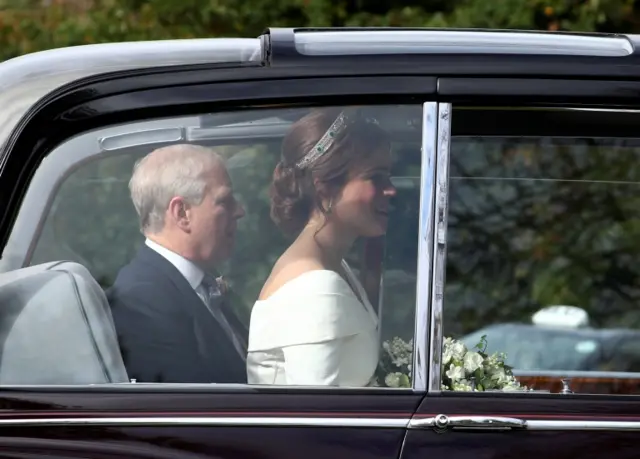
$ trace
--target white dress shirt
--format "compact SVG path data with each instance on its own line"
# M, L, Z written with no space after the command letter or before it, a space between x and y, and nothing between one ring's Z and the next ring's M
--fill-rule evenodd
M204 277L204 271L191 261L172 251L149 239L145 239L145 244L171 263L183 276L194 290L197 290L201 283Z

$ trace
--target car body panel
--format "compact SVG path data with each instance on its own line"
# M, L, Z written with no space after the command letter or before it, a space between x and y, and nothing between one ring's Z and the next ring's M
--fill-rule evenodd
M218 387L213 390L205 385L162 385L156 388L143 384L116 387L93 387L88 390L75 388L51 390L18 388L5 390L1 400L0 425L4 432L0 444L4 452L14 449L26 455L44 449L57 457L129 457L189 457L254 458L311 457L360 457L374 459L384 459L398 456L408 423L422 396L404 393L378 395L364 391L339 393L324 390L324 394L291 392L286 389L261 391Z
M621 396L616 398L594 395L578 395L570 394L552 397L544 394L492 397L489 393L475 394L445 394L425 397L414 419L415 428L410 428L405 444L403 458L417 458L437 451L450 457L459 458L483 457L500 458L516 457L529 458L538 457L542 454L550 459L579 456L629 458L635 457L633 443L640 425L640 406L636 397ZM473 429L446 429L439 432L426 422L439 414L445 414L450 417L494 419L507 418L526 421L528 425L525 429L506 430L489 426Z

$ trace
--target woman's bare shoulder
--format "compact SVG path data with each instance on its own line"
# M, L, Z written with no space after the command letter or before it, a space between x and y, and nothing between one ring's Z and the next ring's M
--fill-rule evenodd
M279 259L274 266L271 273L264 286L260 294L259 300L265 300L287 283L307 272L327 269L320 259L312 256L294 256L284 256Z

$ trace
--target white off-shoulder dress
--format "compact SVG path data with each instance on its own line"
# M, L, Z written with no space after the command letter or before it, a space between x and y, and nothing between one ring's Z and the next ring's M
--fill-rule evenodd
M304 385L362 387L368 385L376 368L379 356L378 317L370 303L362 286L347 264L342 262L350 282L357 289L361 302L345 280L337 272L326 270L317 270L304 273L284 285L268 298L256 302L251 313L247 361L248 384Z

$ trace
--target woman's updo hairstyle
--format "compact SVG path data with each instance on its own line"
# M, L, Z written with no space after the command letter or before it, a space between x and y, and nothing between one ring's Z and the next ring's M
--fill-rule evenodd
M387 134L374 123L362 117L353 109L344 111L340 108L323 108L314 110L293 124L283 140L281 159L275 168L270 192L271 198L271 218L284 233L296 236L305 226L316 209L326 215L328 209L323 208L322 199L333 199L349 179L354 169L365 164L367 159L382 149L390 149L390 141ZM325 194L321 196L314 185L315 179L321 184ZM317 144L324 137L325 141L330 139L327 147ZM330 128L335 128L337 122L342 127L328 134Z

